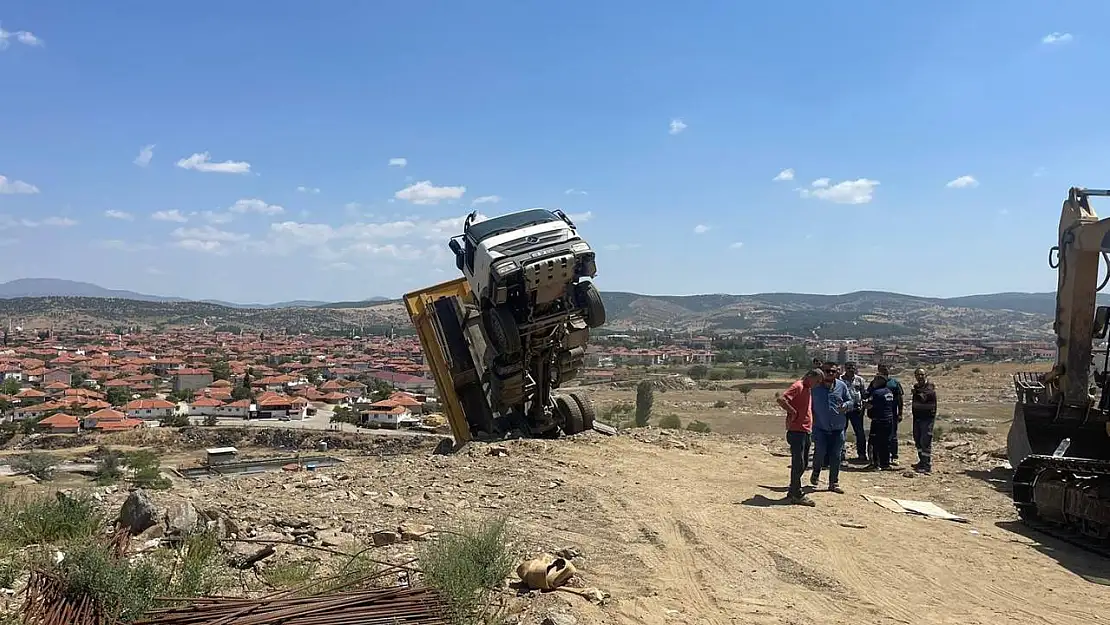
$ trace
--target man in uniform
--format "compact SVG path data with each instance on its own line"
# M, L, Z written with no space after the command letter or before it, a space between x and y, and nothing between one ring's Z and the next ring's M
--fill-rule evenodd
M892 466L898 466L898 424L903 420L904 400L904 390L900 382L890 374L888 364L881 363L877 366L878 374L876 381L881 377L893 394L894 406L894 419L890 428L888 445L890 462Z

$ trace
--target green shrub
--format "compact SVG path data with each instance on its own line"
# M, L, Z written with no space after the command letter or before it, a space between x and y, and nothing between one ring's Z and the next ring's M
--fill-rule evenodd
M727 402L723 400L717 400L713 405L714 408L719 408L717 409L725 408L729 405L728 404Z
M55 469L58 463L57 459L50 454L36 451L14 458L11 462L11 467L17 471L26 472L40 480L46 481L53 480Z
M671 413L666 415L665 415L659 419L659 427L666 429L681 429L682 425L680 417L677 414Z
M36 544L58 545L81 540L100 534L105 526L106 521L91 498L84 496L71 496L59 493L53 497L17 494L9 491L0 495L0 541L11 547L21 547Z
M707 433L711 432L711 428L709 424L698 420L694 420L687 425L686 429L690 431L703 433Z
M419 553L420 563L426 584L440 592L451 607L453 620L460 623L489 623L495 612L491 600L491 591L500 588L512 570L515 559L508 549L509 535L506 519L501 518L480 525L440 535L436 541L427 544Z

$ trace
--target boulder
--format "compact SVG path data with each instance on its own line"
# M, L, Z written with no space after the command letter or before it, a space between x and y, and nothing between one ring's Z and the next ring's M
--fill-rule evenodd
M158 512L157 508L146 492L140 489L131 492L121 507L119 515L119 523L121 527L126 527L132 535L137 535L158 523Z

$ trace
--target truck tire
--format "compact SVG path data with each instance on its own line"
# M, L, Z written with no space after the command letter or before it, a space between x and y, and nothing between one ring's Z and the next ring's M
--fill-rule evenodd
M571 397L560 395L555 398L555 404L557 409L564 419L564 423L562 427L563 431L566 435L572 435L577 434L585 430L583 417L581 409L576 401Z
M514 356L521 351L520 336L518 326L510 310L504 307L487 307L482 314L486 333L495 351L500 354L510 357Z
M579 392L573 392L569 394L575 403L577 403L583 419L583 431L592 429L596 416L596 407L589 395Z
M606 322L606 313L603 301L600 292L592 281L584 281L576 285L576 293L578 301L578 305L584 309L586 323L591 328L597 328L603 326Z

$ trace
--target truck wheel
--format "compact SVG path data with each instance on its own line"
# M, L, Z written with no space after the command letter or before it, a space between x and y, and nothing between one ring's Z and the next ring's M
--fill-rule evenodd
M597 328L603 326L606 321L606 313L603 301L599 291L596 286L592 281L585 281L576 285L576 293L579 305L585 309L585 317L587 324L590 328Z
M563 430L566 435L572 435L577 434L585 430L581 408L577 402L572 398L561 395L555 398L555 402L556 408L564 418Z
M584 394L580 392L573 392L568 395L577 403L583 418L583 431L592 429L596 416L596 407L589 395Z
M512 315L511 311L503 307L488 307L483 313L483 319L487 335L496 352L509 356L513 356L519 353L521 349L519 330L516 322Z

